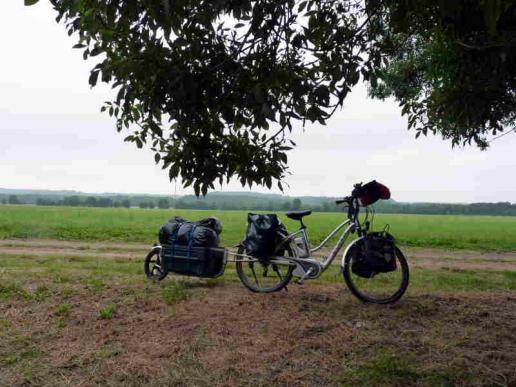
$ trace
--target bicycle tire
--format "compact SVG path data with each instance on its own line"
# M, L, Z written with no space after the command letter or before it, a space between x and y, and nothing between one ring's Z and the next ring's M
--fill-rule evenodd
M146 275L149 279L160 281L164 279L168 274L168 272L160 267L156 269L155 263L161 264L160 256L161 248L153 248L147 255L144 262L144 271ZM152 261L152 259L155 255L157 256L156 261Z
M259 286L258 280L256 280L256 283L252 283L244 272L243 264L247 262L242 262L242 257L241 259L240 254L245 254L245 249L243 246L239 246L238 251L238 255L236 259L236 268L237 274L239 278L243 285L253 292L258 293L270 293L282 290L292 279L292 274L294 270L294 266L289 266L288 271L282 279L280 276L280 281L275 285L267 288L263 288ZM285 250L290 256L294 256L293 255L289 247ZM258 261L257 263L262 264Z
M376 299L368 296L360 291L355 285L351 277L351 266L350 262L353 257L353 254L347 254L344 261L343 274L344 280L351 293L364 303L387 304L391 304L396 302L403 296L407 289L409 284L409 269L407 261L404 255L397 246L395 250L396 257L400 265L402 272L402 280L398 289L392 296L382 299Z

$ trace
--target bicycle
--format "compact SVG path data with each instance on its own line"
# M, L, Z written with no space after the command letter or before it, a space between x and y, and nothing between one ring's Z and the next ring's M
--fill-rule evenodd
M235 255L236 271L242 283L253 292L268 293L284 289L294 277L299 278L297 282L302 284L306 280L315 279L328 269L340 251L349 235L356 232L358 236L356 240L349 244L344 253L341 264L342 274L345 282L351 293L364 302L383 304L387 304L395 302L403 296L409 284L409 269L406 258L399 248L394 245L395 270L387 272L372 272L368 279L354 274L353 267L363 257L360 253L365 248L366 239L369 234L370 222L366 220L362 226L359 220L360 207L359 194L363 184L355 184L353 194L335 202L338 204L346 204L348 209L347 214L347 219L330 232L318 246L311 248L306 226L303 222L304 217L310 215L312 211L294 211L285 213L287 217L300 222L300 229L293 233L279 232L277 236L278 241L274 250L273 256L265 258L256 258L246 254L246 248L242 242L238 247L238 251ZM328 256L320 260L311 255L323 248L330 239L347 226Z

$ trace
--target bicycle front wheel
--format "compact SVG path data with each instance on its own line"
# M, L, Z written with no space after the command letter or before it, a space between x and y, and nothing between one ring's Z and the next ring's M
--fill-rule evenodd
M348 252L345 258L343 270L343 274L346 284L352 293L354 295L362 301L367 303L388 304L398 301L404 295L409 283L409 268L405 257L399 248L395 247L396 270L385 273L376 273L367 279L352 272L353 260L358 258L357 250L358 246L352 246Z
M251 257L248 258L241 256L246 254L244 246L239 246L238 253L236 260L236 271L242 283L251 291L261 293L268 293L278 291L284 288L291 280L294 267L288 260L278 257L271 261L254 259ZM288 256L292 256L292 252L288 248L285 252Z

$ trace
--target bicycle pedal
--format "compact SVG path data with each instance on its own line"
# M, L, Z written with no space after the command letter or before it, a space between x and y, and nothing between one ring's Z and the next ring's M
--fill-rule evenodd
M296 281L298 283L296 284L302 285L304 282L305 278L306 278L312 273L313 269L314 268L309 268L309 270L300 278Z

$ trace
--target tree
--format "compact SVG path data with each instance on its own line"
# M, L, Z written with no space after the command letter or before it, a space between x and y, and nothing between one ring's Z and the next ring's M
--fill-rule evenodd
M399 101L403 113L408 116L409 128L416 129L416 137L430 133L439 134L446 139L450 139L454 145L474 142L481 148L487 148L489 134L495 135L508 128L513 131L516 121L516 33L514 28L516 21L516 2L512 0L490 1L457 1L439 2L432 0L404 1L384 1L388 9L395 10L395 14L385 15L377 20L378 36L374 39L384 47L385 59L384 64L376 69L378 78L371 82L371 96L383 99L388 96L393 96Z
M8 203L11 204L21 204L21 203L17 196L15 195L9 195L8 199Z
M81 204L81 197L76 195L72 195L74 196L68 196L64 198L63 199L63 205L68 206L80 206Z
M162 199L159 199L157 204L158 208L162 209L166 209L170 208L170 204L168 199L164 198L160 198Z
M88 196L85 201L85 205L89 207L97 207L97 198L92 196Z
M361 80L369 82L372 96L382 98L391 95L397 99L416 134L438 133L456 144L474 142L485 148L489 133L495 134L514 124L515 72L516 47L513 27L516 21L516 1L457 0L453 1L419 0L361 0L323 1L319 0L203 1L174 2L169 0L51 0L58 15L56 20L65 22L69 34L76 34L78 41L75 47L82 50L84 58L101 58L91 71L89 82L93 87L100 80L116 88L116 98L101 108L116 118L117 131L130 130L124 140L153 149L156 163L167 169L171 179L181 178L184 187L192 185L197 195L233 177L238 178L242 185L262 184L270 188L275 181L282 190L281 182L288 170L287 153L295 144L289 139L293 121L324 123L343 103L350 90ZM34 4L39 0L25 0L25 4Z
M126 208L130 208L131 206L131 201L128 199L124 199L122 202L122 206Z
M38 197L36 200L36 205L41 206L54 206L59 204L56 201L52 200L49 198L42 197Z
M300 199L299 198L295 198L292 203L292 208L293 210L297 210L301 209L302 205L302 203Z

